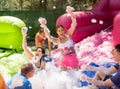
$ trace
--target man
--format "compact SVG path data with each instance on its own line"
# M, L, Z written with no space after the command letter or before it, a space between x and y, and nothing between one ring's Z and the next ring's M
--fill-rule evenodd
M114 88L113 89L120 89L120 44L116 45L112 52L114 59L117 63L116 64L116 65L109 67L111 68L97 67L87 66L86 70L87 69L89 69L96 70L96 74L94 78L95 79L91 78L87 77L88 76L83 76L84 79L96 86L109 87L111 87L111 88L112 89L112 88L113 86ZM105 78L109 75L114 74L115 72L115 75L106 79Z
M47 41L49 54L50 57L51 47L51 42L48 40L47 39L45 35L44 30L42 27L36 34L35 37L35 44L36 48L39 47L41 47L46 48L45 43L46 45L46 41Z

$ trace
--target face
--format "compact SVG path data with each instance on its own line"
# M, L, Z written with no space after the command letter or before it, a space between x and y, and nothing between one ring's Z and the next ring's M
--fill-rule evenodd
M40 36L43 38L46 38L45 33L43 32L41 34L40 32Z
M39 56L43 55L42 50L41 48L38 48L35 53L35 56Z
M119 52L115 49L112 50L112 54L114 58L114 59L116 62L120 62L120 52Z
M58 36L66 34L65 33L63 27L59 27L58 29L57 27L57 32Z

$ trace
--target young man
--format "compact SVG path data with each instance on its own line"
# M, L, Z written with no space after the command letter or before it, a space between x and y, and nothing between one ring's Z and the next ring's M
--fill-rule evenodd
M39 47L48 48L49 55L50 57L51 47L51 42L48 40L47 39L45 35L44 30L42 27L36 34L35 37L35 44L36 48ZM46 47L45 43L46 45L47 43L48 47Z

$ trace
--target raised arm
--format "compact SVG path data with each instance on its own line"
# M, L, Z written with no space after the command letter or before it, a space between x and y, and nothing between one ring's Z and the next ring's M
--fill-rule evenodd
M38 20L41 25L41 27L43 27L45 34L49 41L50 41L56 44L58 43L58 38L54 37L50 35L50 31L47 26L46 23L46 19L45 18L41 18L40 16L39 20Z
M52 46L51 41L48 40L48 45L49 57L51 54L51 50Z
M26 30L22 29L22 31L21 29L23 37L22 40L22 47L26 55L29 59L32 59L33 55L34 56L30 50L29 50L27 46L26 35L27 35L26 32L27 34Z
M73 12L73 8L69 6L67 6L66 11L70 16L72 21L70 29L68 29L67 33L70 37L72 35L76 27L77 23L76 22L76 18L74 16Z

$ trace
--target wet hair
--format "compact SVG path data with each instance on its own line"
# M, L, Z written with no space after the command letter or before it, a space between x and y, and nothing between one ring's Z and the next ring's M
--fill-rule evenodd
M39 31L39 35L40 34L45 31L44 30L42 27L41 29L39 29L38 33Z
M61 27L64 29L64 26L62 25L57 25L56 28L56 30Z
M45 49L42 47L38 47L37 46L36 51L40 48L41 49L43 54L45 54Z
M34 70L34 68L32 64L30 63L25 63L27 64L23 64L21 68L21 73L25 75L29 73L30 71Z
M115 48L119 53L120 51L120 44L117 44L115 47Z

